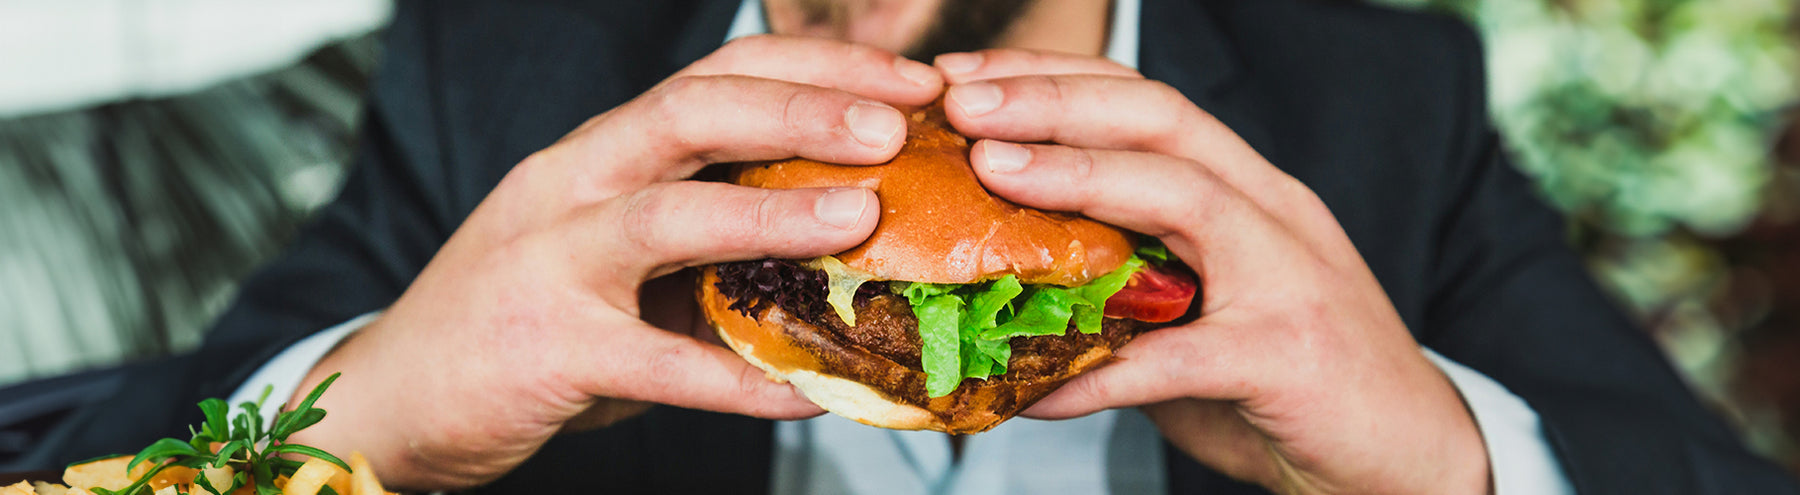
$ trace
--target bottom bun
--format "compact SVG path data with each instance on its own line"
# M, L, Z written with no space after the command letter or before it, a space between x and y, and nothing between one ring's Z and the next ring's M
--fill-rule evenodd
M761 369L774 381L792 384L810 400L835 414L869 425L892 429L915 430L929 429L942 430L947 429L934 415L924 409L892 400L886 395L866 385L847 379L803 369L782 369L757 358L757 348L732 338L729 332L719 331L721 339L753 365Z
M1004 375L984 380L967 378L955 392L943 397L925 397L925 373L848 343L830 331L792 317L771 304L754 318L730 309L730 301L718 291L716 269L704 268L698 289L701 308L720 337L731 348L776 381L790 383L815 404L835 414L872 426L908 430L932 430L958 434L983 432L1012 417L1079 374L1113 361L1113 350L1129 341L1138 331L1139 322L1109 319L1104 338L1084 339L1092 344L1081 350L1052 372L1029 377ZM1031 358L1015 351L1014 363Z

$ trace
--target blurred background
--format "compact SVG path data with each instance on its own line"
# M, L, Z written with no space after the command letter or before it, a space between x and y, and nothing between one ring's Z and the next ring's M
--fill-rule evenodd
M345 173L362 94L381 54L376 34L392 13L384 0L0 0L0 385L193 349L230 297L236 280L280 249L300 222L334 195ZM1545 198L1570 215L1569 240L1586 255L1592 271L1654 336L1702 395L1735 423L1752 447L1800 471L1800 106L1800 23L1792 0L1379 0L1398 8L1431 10L1464 18L1480 29L1488 45L1491 104L1520 167L1536 179Z

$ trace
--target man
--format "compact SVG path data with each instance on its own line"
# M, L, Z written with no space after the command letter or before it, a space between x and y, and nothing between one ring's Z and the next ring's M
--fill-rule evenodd
M680 269L718 261L831 254L858 244L880 216L879 200L863 189L764 191L689 179L710 164L800 156L847 164L877 164L897 152L906 123L892 107L945 99L952 124L978 141L971 154L978 175L994 193L1037 208L1073 211L1160 238L1203 277L1205 297L1198 322L1148 333L1120 352L1124 361L1079 378L1026 413L1057 420L1138 407L1167 443L1165 465L1151 467L1171 492L1469 493L1572 489L1602 493L1770 493L1794 489L1779 471L1750 455L1686 391L1649 342L1608 306L1560 240L1561 222L1532 199L1527 183L1505 164L1483 110L1479 50L1466 29L1444 20L1324 2L1144 0L1137 24L1120 24L1117 4L1094 0L1003 2L965 12L936 2L721 2L405 2L392 29L355 175L287 255L253 277L200 354L138 373L113 403L142 404L131 426L97 408L71 420L64 459L127 449L193 421L194 399L280 382L287 397L338 371L345 375L320 404L332 417L294 440L336 451L359 450L373 458L384 479L403 487L558 491L753 492L771 489L771 469L794 470L795 457L773 453L774 434L822 411L703 337ZM752 36L719 49L733 20L760 6L772 32L832 37ZM1138 70L1098 56L1135 41ZM267 380L298 364L305 379ZM911 50L933 66L894 55Z

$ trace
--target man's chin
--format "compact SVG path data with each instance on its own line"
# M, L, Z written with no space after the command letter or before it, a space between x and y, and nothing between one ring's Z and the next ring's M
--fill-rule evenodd
M767 0L765 4L771 27L782 34L833 38L876 46L901 53L909 58L929 63L939 54L979 50L992 46L1025 11L1034 0L942 0L933 13L914 9L932 7L919 4L892 4L879 7L883 12L855 12L865 7L853 6L854 0Z
M947 53L973 51L992 47L1034 0L945 0L932 23L919 38L900 53L909 58L930 64L937 55Z

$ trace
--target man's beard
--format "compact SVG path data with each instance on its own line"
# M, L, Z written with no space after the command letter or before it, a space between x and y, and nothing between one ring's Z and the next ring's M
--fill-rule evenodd
M904 55L912 59L930 63L935 56L946 53L978 50L991 47L1033 0L944 0L931 24L920 37L904 50ZM848 6L844 2L831 0L800 0L795 4L804 17L804 23L811 25L843 26L850 22Z
M945 0L932 24L921 37L905 50L904 55L909 58L929 63L938 55L946 53L972 51L991 47L1007 30L1032 0Z

